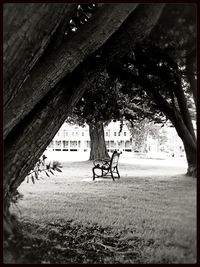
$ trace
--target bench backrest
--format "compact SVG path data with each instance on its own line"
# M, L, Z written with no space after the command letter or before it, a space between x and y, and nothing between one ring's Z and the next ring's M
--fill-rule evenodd
M110 163L112 165L109 165L113 168L117 166L118 164L119 157L121 153L121 152L114 151L112 155Z

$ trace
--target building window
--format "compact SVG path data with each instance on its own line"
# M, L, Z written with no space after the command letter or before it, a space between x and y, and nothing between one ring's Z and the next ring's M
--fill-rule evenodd
M120 136L120 132L118 132L118 136Z
M82 132L82 136L84 136L84 132Z
M124 132L124 136L126 136L126 132Z
M64 138L66 136L68 136L68 134L67 130L64 130L64 136L63 134Z
M76 132L76 136L78 136L78 132Z
M114 136L116 136L116 132L114 132Z
M111 148L115 147L115 145L114 141L112 141L111 140L110 145Z
M130 147L130 143L131 142L127 141L125 143L125 148L129 148Z
M72 136L74 136L74 132L72 132Z
M77 141L70 141L70 147L72 148L76 148L77 146Z
M56 147L61 147L61 141L56 141Z
M63 147L66 148L68 147L68 141L63 141Z
M106 132L106 136L108 136L108 132Z

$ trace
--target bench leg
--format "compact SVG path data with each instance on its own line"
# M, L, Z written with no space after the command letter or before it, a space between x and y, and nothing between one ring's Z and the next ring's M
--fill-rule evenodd
M114 181L115 181L112 170L110 170L111 176L113 180Z
M95 170L94 172L95 167L94 166L92 170L93 174L93 182L95 179Z
M120 178L120 175L117 167L116 166L117 175L118 173L118 178Z

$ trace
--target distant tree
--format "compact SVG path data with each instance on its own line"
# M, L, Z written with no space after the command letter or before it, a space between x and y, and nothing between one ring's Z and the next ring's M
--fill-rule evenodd
M87 90L77 104L73 111L72 116L77 122L79 119L79 123L87 123L89 126L89 131L91 144L90 159L91 160L98 158L104 158L109 157L106 146L105 141L104 129L104 125L108 125L111 120L116 119L120 120L122 118L121 111L123 103L122 101L123 95L119 93L120 84L115 81L112 81L105 70L104 70L98 74L92 82L90 87L87 88Z
M161 126L159 125L149 121L147 117L145 120L134 122L134 124L128 124L130 132L131 132L132 139L134 144L133 149L138 152L145 153L147 152L147 140L148 136L150 136L154 139L156 139L160 141L161 137L160 139L159 131Z

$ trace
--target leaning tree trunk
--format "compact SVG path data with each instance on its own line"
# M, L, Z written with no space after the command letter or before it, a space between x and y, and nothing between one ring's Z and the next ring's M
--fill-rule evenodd
M197 152L196 139L193 134L191 134L184 122L182 118L179 113L175 110L174 109L175 115L171 120L179 136L182 140L185 150L188 165L187 174L188 176L197 177Z
M99 7L96 12L88 22L84 25L70 38L61 43L60 47L51 46L46 53L44 52L42 58L32 70L30 75L22 78L19 84L23 84L16 90L12 89L13 93L11 92L4 106L4 137L31 111L32 107L36 105L59 81L67 75L72 73L75 68L90 55L96 51L117 29L127 17L135 8L138 4L129 4L125 5L121 4L118 5L110 4ZM34 36L43 35L46 33L46 24L58 23L51 17L43 18L41 13L40 19L46 21L42 24L43 28L38 28L38 32L34 31ZM5 58L10 58L10 54L12 55L12 50L5 49ZM49 36L45 36L37 41L42 42L41 47ZM35 18L33 13L33 22L29 27L38 27L34 20ZM9 72L9 65L5 59L5 64L6 72ZM4 21L9 23L9 14L6 13ZM32 47L25 47L34 54L35 52ZM32 32L27 31L26 34L29 39ZM62 17L57 14L57 18L62 22ZM20 69L20 59L16 68L16 69ZM5 95L9 94L7 93L7 84L5 87ZM32 60L27 67L29 71L29 65L32 66ZM19 104L23 99L23 107ZM54 8L50 6L51 12ZM62 4L60 4L62 9Z
M104 5L98 9L93 19L81 27L81 31L62 43L60 49L57 45L53 33L57 34L60 30L53 24L62 26L63 17L55 13L57 20L52 20L52 16L43 15L42 10L47 13L55 9L55 5L49 4L49 6L42 5L39 15L35 6L31 9L27 19L25 9L26 5L21 7L19 11L20 15L12 20L12 12L15 12L15 6L8 7L4 14L4 25L6 36L5 35L4 54L5 60L4 65L5 71L9 74L13 66L9 64L8 60L15 46L15 42L12 48L6 40L12 40L15 36L15 31L10 31L9 28L13 29L13 25L19 24L22 16L34 33L33 36L41 36L36 44L34 39L29 38L30 42L24 42L24 50L20 54L23 58L14 59L19 63L16 68L20 70L25 65L20 63L26 61L28 70L25 71L25 77L23 71L20 72L21 80L15 87L9 86L11 83L11 79L6 80L4 93L6 102L4 108L4 191L3 195L4 203L4 216L8 217L10 200L13 193L33 167L64 121L72 108L80 98L87 87L83 84L79 86L82 75L78 66L83 60L102 45L122 23L125 18L129 15L136 6L136 4L129 4L126 6L109 4L109 6ZM71 8L67 9L59 4L58 9L60 11L66 10L65 15L72 12ZM48 44L48 53L42 50ZM18 32L19 37L25 32ZM13 90L14 97L13 99L11 89ZM52 25L47 32L47 27ZM37 25L40 19L40 27ZM31 33L28 30L27 37ZM23 47L19 46L21 52ZM38 59L42 53L42 58ZM87 84L88 78L84 83ZM66 74L70 74L65 78ZM73 74L72 72L77 67ZM53 40L53 47L51 44Z
M175 106L171 107L169 103L163 98L161 94L149 85L148 89L149 89L150 89L153 97L158 107L166 116L172 123L176 130L178 135L181 139L183 143L185 150L188 165L187 174L189 176L196 177L197 173L197 154L196 137L193 131L193 128L189 128L188 125L188 121L192 119L190 117L188 111L182 112L179 111ZM187 116L188 117L183 119L183 116ZM184 108L187 109L187 107L185 104ZM146 92L148 93L148 90ZM189 125L191 124L190 122Z
M188 164L187 175L193 177L197 177L197 151L195 147L194 149L194 147L190 145L191 146L184 145L186 156Z
M96 51L116 30L118 33L118 40L120 40L121 32L124 32L124 27L128 30L128 24L132 25L132 19L125 24L119 32L117 30L130 13L135 9L136 4L118 5L120 6L110 4L108 8L102 7L97 15L96 19L81 27L80 31L68 40L67 51L63 45L61 50L50 47L47 54L42 56L26 76L26 80L21 82L22 86L17 86L17 91L15 91L15 97L9 100L9 95L5 104L4 129L4 190L3 194L4 204L4 214L7 215L11 195L21 183L35 164L57 132L72 109L87 88L87 84L91 82L94 71L94 66L89 64L85 59L92 52ZM134 38L123 38L123 45L126 49L122 53L128 53L133 46L147 35L156 23L159 17L154 15L161 12L158 4L154 6L150 5L150 11L155 11L148 14L148 9L145 5L145 17L140 7L138 17L136 12L134 18L138 19L133 22L137 25L137 20L140 21L140 32L137 27L132 27ZM122 49L121 47L117 47L111 51L116 55L120 56ZM45 29L38 27L38 34L45 34ZM93 29L92 34L93 38L91 39L89 30L92 24ZM9 48L4 56L9 58ZM44 19L47 24L46 16L41 16L41 20ZM9 12L5 15L5 19L9 18ZM66 67L66 62L69 62L69 68ZM83 49L79 49L79 41ZM5 87L4 94L6 95L7 91ZM143 18L145 23L141 24ZM105 46L103 52L107 51ZM20 69L20 64L16 67ZM34 51L29 47L32 53ZM5 71L8 66L5 65ZM87 34L84 34L85 29ZM39 68L39 73L36 72ZM68 75L64 78L67 73Z
M197 155L196 138L194 133L190 127L188 130L188 124L184 123L186 122L190 119L191 121L187 111L187 115L188 116L187 120L182 118L185 114L179 112L177 108L175 107L171 108L167 101L164 99L162 97L159 93L155 92L154 95L155 99L157 103L160 108L169 119L172 123L176 130L178 135L181 139L183 143L185 150L188 165L187 174L189 176L196 177L197 173Z
M90 155L90 160L98 159L109 158L109 154L108 154L105 142L104 128L102 122L100 122L93 125L94 124L89 124L89 130L91 146Z
M69 21L74 12L77 5L69 4L37 4L33 3L27 4L22 3L14 4L4 4L4 25L4 47L3 45L4 53L4 66L5 70L4 75L4 111L8 109L9 106L19 93L23 84L29 76L30 72L39 60L51 41L56 36L59 29L63 25L64 21Z

